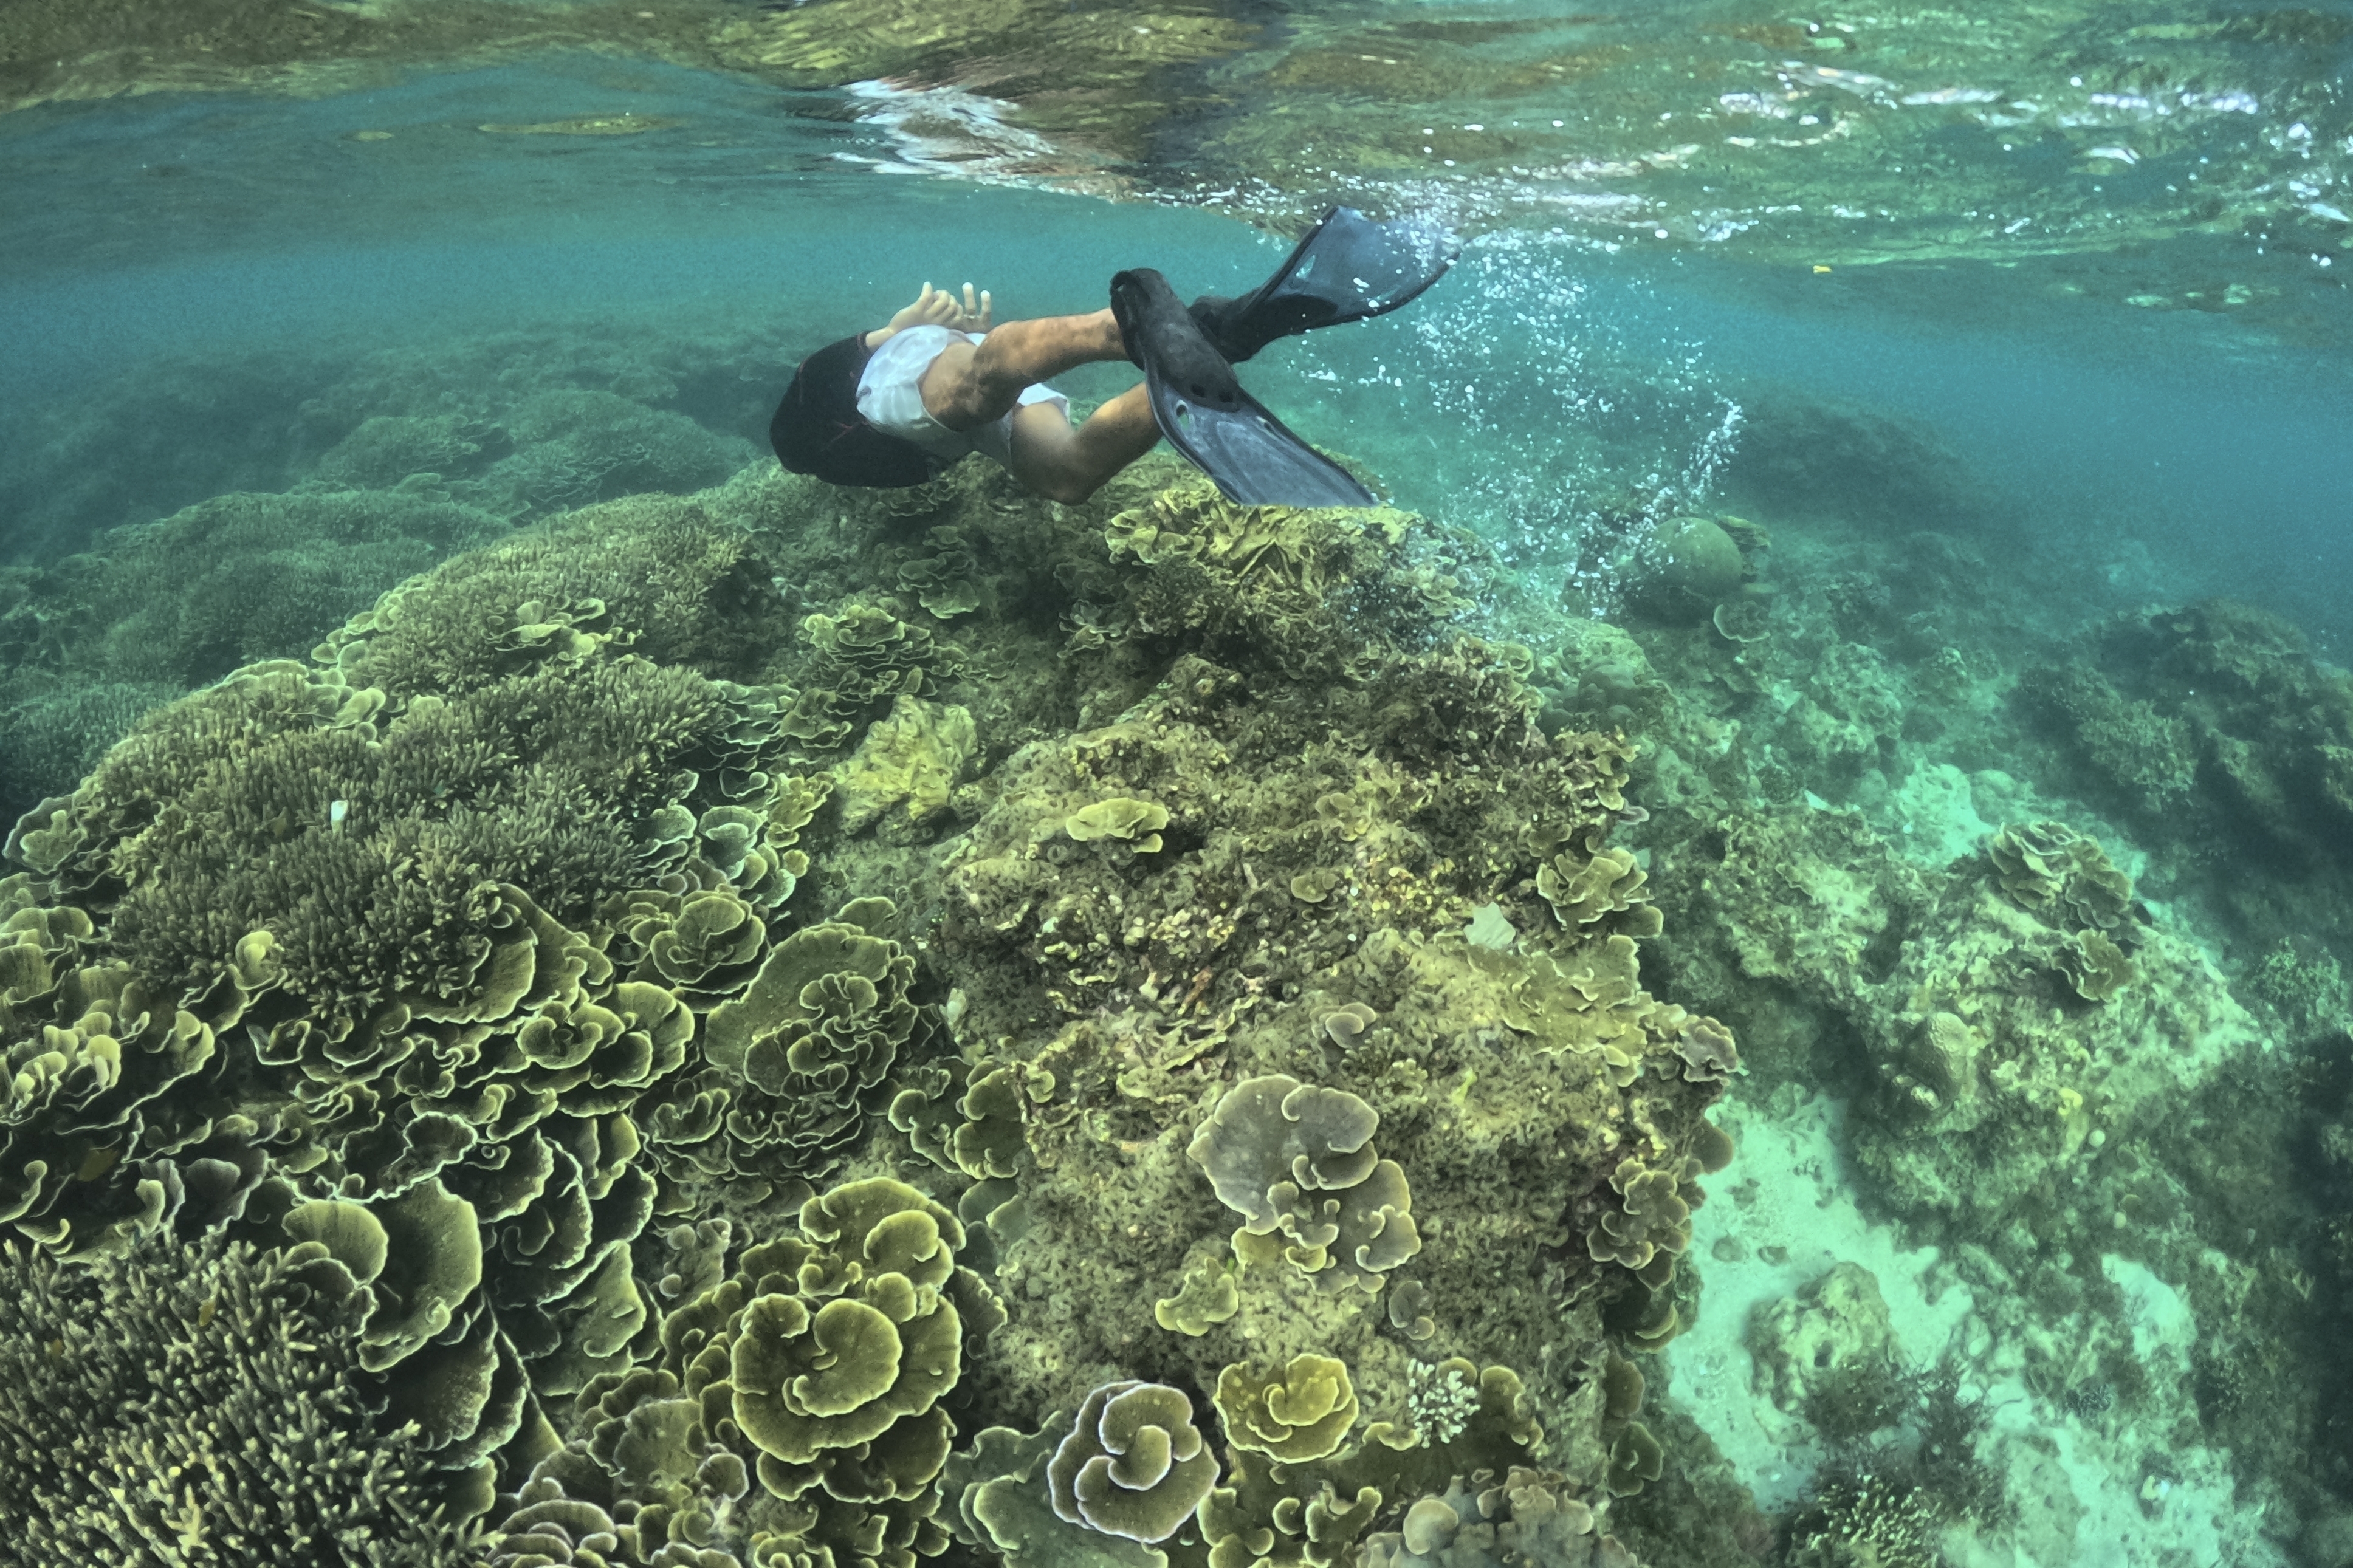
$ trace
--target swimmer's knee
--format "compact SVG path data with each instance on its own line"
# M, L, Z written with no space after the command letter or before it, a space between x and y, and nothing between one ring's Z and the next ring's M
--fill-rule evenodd
M1069 475L1059 474L1030 480L1029 487L1042 498L1060 504L1075 506L1086 502L1100 489L1102 481L1091 481Z
M928 366L917 383L925 413L951 430L968 430L1002 415L1002 408L993 415L986 411L989 400L976 366L975 351L969 343L951 343Z

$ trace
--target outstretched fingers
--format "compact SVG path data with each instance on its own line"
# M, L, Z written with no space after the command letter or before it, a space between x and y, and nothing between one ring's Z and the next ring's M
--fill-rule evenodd
M963 285L961 296L925 281L914 302L900 310L889 323L893 331L917 326L936 325L985 335L993 325L993 300L988 290L976 291L969 282Z

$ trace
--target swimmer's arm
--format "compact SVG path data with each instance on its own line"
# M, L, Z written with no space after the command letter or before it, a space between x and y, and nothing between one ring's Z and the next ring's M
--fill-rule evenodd
M871 352L902 329L923 325L940 325L956 330L986 334L991 327L993 304L989 290L976 291L970 283L964 284L961 300L945 289L936 289L927 281L914 302L898 311L885 327L866 333L864 343Z

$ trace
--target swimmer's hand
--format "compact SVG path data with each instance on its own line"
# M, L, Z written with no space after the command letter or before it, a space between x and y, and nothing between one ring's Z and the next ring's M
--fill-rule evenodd
M986 334L992 325L993 300L988 290L976 291L970 283L964 284L961 300L946 289L936 289L927 281L914 302L896 312L883 330L868 335L867 345L871 349L898 331L915 326L938 325L963 331Z

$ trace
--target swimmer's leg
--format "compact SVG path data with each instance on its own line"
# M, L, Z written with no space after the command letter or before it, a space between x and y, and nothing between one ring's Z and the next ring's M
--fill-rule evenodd
M1049 402L1021 405L1013 415L1011 435L1011 471L1018 481L1035 494L1069 505L1087 500L1110 478L1150 451L1161 437L1145 386L1140 384L1101 405L1082 424L1073 428L1059 405Z
M1090 314L1011 321L993 328L977 346L960 342L951 343L926 370L919 384L925 411L950 430L968 430L1003 416L1016 407L1022 390L1083 363L1129 359L1113 313L1107 310Z

